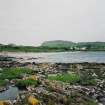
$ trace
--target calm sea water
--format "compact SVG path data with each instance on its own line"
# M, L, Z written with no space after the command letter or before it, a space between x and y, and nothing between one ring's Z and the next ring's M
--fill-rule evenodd
M54 62L61 63L69 63L84 62L92 62L105 63L105 53L104 51L96 52L83 52L80 51L76 52L66 52L50 53L7 53L8 56L11 56L19 58L21 57L24 58L22 61L39 62L43 62L41 63L45 62L49 62L56 63Z

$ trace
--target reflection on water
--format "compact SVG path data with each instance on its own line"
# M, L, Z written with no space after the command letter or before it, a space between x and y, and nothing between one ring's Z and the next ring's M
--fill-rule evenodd
M0 100L13 100L17 98L19 92L18 88L14 87L9 87L9 89L0 93Z

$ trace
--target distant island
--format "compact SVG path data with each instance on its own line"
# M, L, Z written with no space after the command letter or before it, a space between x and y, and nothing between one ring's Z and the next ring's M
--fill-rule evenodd
M0 52L6 51L9 52L57 52L72 51L105 51L105 42L79 42L77 43L69 41L57 40L53 40L55 41L47 41L42 43L41 46L36 47L34 46L21 46L13 44L3 45L5 44L0 44Z

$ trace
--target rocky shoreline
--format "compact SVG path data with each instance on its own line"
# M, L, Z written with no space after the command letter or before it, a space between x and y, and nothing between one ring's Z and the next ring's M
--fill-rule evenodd
M0 73L2 73L5 68L27 68L32 70L32 74L27 76L27 74L22 74L21 79L24 80L29 77L30 75L33 80L36 79L40 82L39 83L37 86L27 86L26 89L20 90L20 91L16 99L14 100L10 100L7 102L8 100L1 100L0 102L4 102L5 101L6 104L1 104L4 105L9 105L7 104L14 105L58 105L105 105L105 63L87 63L89 62L81 63L44 63L26 62L22 62L16 61L16 59L15 58L1 57L0 62ZM53 76L54 75L68 74L70 73L74 73L80 76L80 80L73 83L66 82L54 80L49 80L48 77L49 75ZM6 79L7 82L8 80L8 85L12 86L16 86L15 83L18 79L12 79L10 80ZM32 104L29 99L30 95L33 100L36 99L38 100L37 103ZM1 86L0 88L2 92L3 87ZM32 76L33 74L33 78Z

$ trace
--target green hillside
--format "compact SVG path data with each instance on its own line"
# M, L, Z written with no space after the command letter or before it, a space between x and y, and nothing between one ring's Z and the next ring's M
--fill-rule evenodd
M81 47L86 47L88 51L89 50L105 50L105 42L81 42L76 44L78 45L76 46Z
M76 46L76 43L69 41L56 40L54 41L47 41L41 44L43 45L40 46L49 47L62 48L67 48L71 47Z

